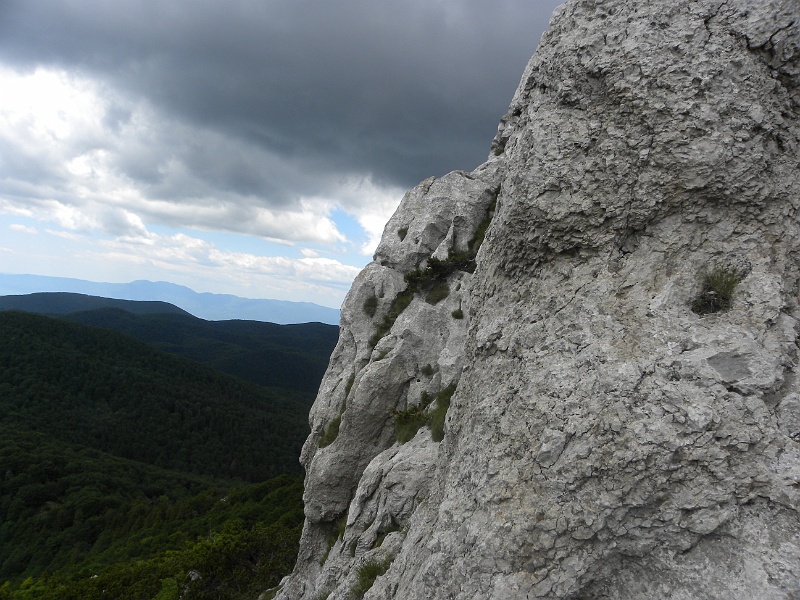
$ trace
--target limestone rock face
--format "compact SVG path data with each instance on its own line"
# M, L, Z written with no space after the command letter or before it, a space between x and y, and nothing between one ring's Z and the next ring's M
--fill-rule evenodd
M430 178L406 194L396 214L389 220L373 262L358 276L343 304L339 339L309 418L312 430L300 457L307 471L304 494L306 522L295 575L284 584L280 598L348 597L360 564L395 556L415 511L427 496L433 476L438 445L427 426L405 445L396 444L395 414L436 409L432 399L457 385L464 367L468 284L473 275L475 250L493 213L505 160L497 157L471 173L453 172L440 179ZM443 271L411 292L406 273L425 273L432 258L441 260Z
M283 599L472 599L787 599L800 597L800 387L796 376L800 280L800 8L795 0L571 0L558 9L498 129L489 161L474 171L426 181L407 194L385 231L374 260L357 279L343 307L341 336L311 415L312 432L301 457L306 468L306 523L297 566L277 596ZM455 386L441 442L424 426L405 445L395 441L395 424L414 410L429 418L438 404L429 400ZM728 274L735 284L730 309L706 314L696 304L708 274ZM370 584L358 581L366 564L386 570ZM484 242L480 231L493 215Z

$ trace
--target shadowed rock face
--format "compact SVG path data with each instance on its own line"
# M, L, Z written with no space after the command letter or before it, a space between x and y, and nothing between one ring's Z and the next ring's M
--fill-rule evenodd
M426 181L408 193L386 229L374 262L358 277L343 307L341 337L311 415L312 433L304 449L307 519L297 567L277 597L287 599L346 599L357 585L359 569L370 562L390 565L363 597L417 599L598 598L642 600L654 598L800 598L800 384L795 378L800 260L800 6L795 0L582 0L568 2L557 11L498 130L490 160L474 171ZM395 413L422 404L450 385L456 385L441 443L424 427L404 446L394 442ZM737 279L730 310L701 315L691 310L708 273L730 273ZM435 281L407 285L405 273L432 274L426 265L439 266ZM463 256L474 254L486 216L493 218L472 270ZM435 305L425 301L433 284L448 284L449 295ZM335 419L341 420L337 438L321 448L318 442Z

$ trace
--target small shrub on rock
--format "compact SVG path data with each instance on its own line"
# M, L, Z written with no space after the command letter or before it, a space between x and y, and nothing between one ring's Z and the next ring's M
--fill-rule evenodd
M704 275L700 294L696 297L691 306L693 312L700 315L705 315L728 310L732 307L733 292L736 286L741 280L740 275L734 271L722 268L716 268L711 272Z
M426 295L425 299L428 304L434 305L445 299L450 294L450 289L447 283L442 281L434 285Z
M407 289L399 293L392 302L388 311L374 333L371 337L369 343L373 347L388 333L396 320L409 305L413 299L414 295L413 290Z
M452 384L439 392L436 397L436 405L434 409L430 414L429 423L433 441L440 442L444 439L444 424L446 415L450 405L450 401L456 389L456 384Z
M453 383L438 392L435 397L431 397L427 392L423 392L419 405L400 411L391 411L395 418L396 441L402 444L410 441L421 427L426 426L430 427L432 440L439 443L444 437L444 421L450 405L450 401L458 384ZM431 410L427 409L435 400L435 407Z
M416 434L419 429L427 423L427 416L425 413L425 407L421 405L404 410L393 412L395 419L395 433L397 441L402 444L411 440Z

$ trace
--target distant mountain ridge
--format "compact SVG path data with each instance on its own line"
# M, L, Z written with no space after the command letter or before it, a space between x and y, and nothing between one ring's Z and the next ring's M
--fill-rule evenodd
M0 310L19 310L38 314L53 315L64 315L73 313L113 308L137 315L152 314L178 314L192 317L190 313L172 304L161 301L148 301L126 300L100 297L68 292L40 292L27 294L0 296Z
M34 275L0 274L0 296L19 295L46 292L69 292L125 300L148 301L160 301L170 303L202 319L215 320L246 319L281 324L291 324L316 322L339 325L339 310L307 302L295 302L266 299L249 299L227 294L199 293L187 287L167 282L155 282L140 280L129 283L108 283L94 282L77 279Z
M0 296L0 312L11 310L50 316L73 322L111 330L128 335L162 350L205 364L219 371L262 386L299 392L305 400L312 401L338 338L338 327L322 323L278 324L253 320L233 320L211 321L199 318L169 303L158 301L119 300L66 292L43 292L24 295Z

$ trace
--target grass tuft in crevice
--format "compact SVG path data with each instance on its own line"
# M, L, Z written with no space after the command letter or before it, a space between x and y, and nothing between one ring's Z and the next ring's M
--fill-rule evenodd
M414 292L407 288L399 293L392 302L389 309L380 324L377 326L375 331L369 340L370 346L374 347L391 329L396 320L409 305L413 299Z
M436 397L436 406L430 414L429 423L432 439L437 443L442 441L444 437L444 426L446 415L449 409L451 399L456 389L456 384L452 384L439 392Z
M357 575L357 582L352 589L353 596L358 599L363 598L364 594L373 586L376 579L387 572L393 560L392 558L388 558L382 561L373 560L365 563L358 568Z
M340 414L329 422L319 440L318 445L321 448L328 446L334 442L338 436L341 423L342 415Z
M700 293L693 301L691 305L692 311L699 315L705 315L730 310L733 300L733 291L742 278L738 272L728 269L718 267L709 273L704 274Z
M364 312L368 317L373 318L377 310L378 302L377 295L373 294L366 298L362 306Z
M432 440L438 443L444 438L444 423L451 399L458 384L453 383L438 392L435 397L431 397L427 392L423 392L419 405L400 411L395 410L391 411L395 419L395 436L398 443L403 444L413 439L419 429L424 426L428 426L431 430ZM429 406L435 402L433 410L428 410Z

